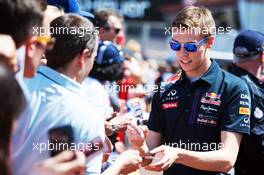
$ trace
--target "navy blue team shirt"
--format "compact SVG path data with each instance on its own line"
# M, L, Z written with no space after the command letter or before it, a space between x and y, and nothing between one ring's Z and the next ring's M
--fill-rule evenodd
M217 63L212 59L212 64L206 73L196 81L192 82L187 78L184 72L175 75L162 84L159 91L153 96L152 107L148 124L148 128L153 131L160 133L165 144L174 147L178 147L189 150L196 151L211 151L219 149L223 146L221 143L221 131L225 131L248 134L250 131L250 123L249 119L250 111L250 95L247 85L239 78L221 69ZM174 164L169 169L164 172L164 175L173 175L177 174L184 175L219 175L222 173L216 172L204 171L178 164Z
M256 77L247 71L233 64L231 72L245 81L248 86L251 96L251 109L250 121L251 125L250 129L251 131L250 135L246 135L242 140L238 156L236 163L236 174L258 174L263 171L264 159L264 82L260 82Z

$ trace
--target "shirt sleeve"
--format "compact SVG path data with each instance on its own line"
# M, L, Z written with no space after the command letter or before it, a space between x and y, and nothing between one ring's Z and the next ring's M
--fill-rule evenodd
M160 101L159 92L158 92L154 94L152 102L151 110L149 119L148 124L148 128L153 131L161 133L161 116Z
M251 100L249 91L247 86L244 82L240 81L239 84L238 84L231 89L228 98L229 99L226 105L224 106L225 108L224 114L223 114L220 126L222 131L223 130L240 133L244 133L249 134L250 132L250 122L251 104Z

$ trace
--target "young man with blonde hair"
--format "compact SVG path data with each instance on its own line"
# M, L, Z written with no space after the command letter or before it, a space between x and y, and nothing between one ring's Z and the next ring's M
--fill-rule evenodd
M147 166L146 169L154 171L164 171L164 175L203 175L207 174L214 175L218 175L230 172L236 160L242 135L249 132L249 124L250 102L249 92L246 84L234 76L222 70L215 61L209 58L208 54L214 42L215 24L210 11L203 7L188 6L179 12L173 22L173 31L172 38L169 43L172 50L174 50L182 70L178 73L170 78L160 86L160 91L155 94L153 98L151 111L148 126L148 130L137 127L129 128L128 132L129 140L134 147L140 150L142 154L153 154L162 153L162 158ZM191 32L200 30L200 32Z

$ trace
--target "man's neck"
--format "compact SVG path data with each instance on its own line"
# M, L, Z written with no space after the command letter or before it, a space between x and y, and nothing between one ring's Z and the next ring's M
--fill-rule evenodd
M109 38L104 36L105 35L99 35L100 40L103 41L109 41L113 42L114 40L115 39L110 40Z
M212 63L213 62L209 59L211 58L207 58L202 65L199 66L196 70L189 72L185 72L187 77L191 79L195 78L200 77L206 73L210 67Z
M81 84L82 81L78 78L79 76L74 72L66 68L59 68L55 70L62 74L68 77L74 81Z
M261 68L262 70L261 66L255 63L240 63L242 64L237 64L237 66L245 70L254 76L259 79L261 78Z

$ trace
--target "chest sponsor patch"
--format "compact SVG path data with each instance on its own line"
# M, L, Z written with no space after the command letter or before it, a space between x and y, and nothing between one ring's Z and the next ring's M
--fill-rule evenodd
M220 99L221 95L215 94L217 93L211 92L209 93L208 91L205 95L205 97L216 99Z
M241 99L245 99L249 100L250 99L249 95L245 94L241 94L240 97Z
M215 112L219 111L215 108L208 105L207 106L202 104L200 107L200 109L202 109L205 113L209 113L210 114L214 112Z
M197 124L207 125L212 126L216 126L218 122L217 118L213 116L201 114L199 114L197 120Z
M174 101L174 102L179 99L179 96L177 95L177 91L173 89L166 95L166 96L163 100L162 98L162 102L170 102Z
M167 94L167 97L171 97L177 95L177 91L173 89Z
M211 104L213 105L220 106L221 104L221 102L220 97L222 96L212 92L209 93L208 91L203 98L202 96L201 103L207 104Z
M179 103L178 101L174 102L169 102L162 104L162 109L166 109L177 108Z
M248 99L247 101L243 100L242 101L241 99L239 104L242 106L244 106L248 107L250 105Z
M221 102L220 100L217 100L209 98L202 97L201 102L202 103L206 104L210 104L218 106L220 106Z
M239 109L239 114L244 115L250 115L250 109L249 108L241 107Z

